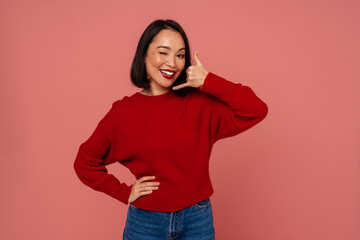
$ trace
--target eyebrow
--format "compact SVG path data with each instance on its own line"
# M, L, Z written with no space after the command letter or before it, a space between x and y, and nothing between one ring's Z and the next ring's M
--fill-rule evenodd
M166 46L159 46L156 48L165 48L171 50L171 48ZM185 47L178 50L179 51L185 49L183 50L187 49Z

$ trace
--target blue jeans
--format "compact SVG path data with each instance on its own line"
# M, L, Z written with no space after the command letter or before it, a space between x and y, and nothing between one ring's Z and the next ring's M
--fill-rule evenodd
M213 216L211 203L209 198L199 202L187 208L174 212L160 212L150 211L138 208L130 204L128 210L126 223L123 234L123 240L170 240L174 239L181 240L215 240L215 230L213 224Z

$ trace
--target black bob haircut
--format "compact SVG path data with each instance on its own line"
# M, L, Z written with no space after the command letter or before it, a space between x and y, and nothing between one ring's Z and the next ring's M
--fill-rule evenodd
M186 82L186 69L191 66L190 53L190 49L187 37L184 31L180 25L176 22L169 19L165 20L159 19L154 21L146 28L141 37L138 44L134 58L132 63L130 76L132 82L136 87L143 88L150 88L150 82L147 78L147 74L146 67L144 62L147 51L149 46L153 39L161 30L165 29L169 29L174 30L180 33L182 37L185 44L185 65L184 69L177 79L174 82L171 87L179 85ZM173 90L177 95L181 96L185 96L189 92L191 87L186 87L177 90Z

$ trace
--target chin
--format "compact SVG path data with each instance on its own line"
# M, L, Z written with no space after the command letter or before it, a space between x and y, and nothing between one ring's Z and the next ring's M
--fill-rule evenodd
M164 88L170 88L173 84L175 81L169 81L168 82L164 82L160 85Z

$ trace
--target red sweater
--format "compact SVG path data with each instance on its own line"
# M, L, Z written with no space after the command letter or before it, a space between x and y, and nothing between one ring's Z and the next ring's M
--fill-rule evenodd
M234 83L209 72L201 88L192 88L186 97L177 96L172 90L162 95L150 96L144 95L137 92L114 102L111 108L101 120L92 134L79 148L74 164L74 168L79 179L86 185L98 191L103 192L127 205L132 186L120 181L106 170L105 166L117 162L128 168L138 179L144 176L154 175L156 178L152 181L160 182L159 188L148 195L142 196L132 203L136 207L152 211L171 212L181 210L209 197L214 193L209 174L209 160L213 144L220 139L236 135L248 129L261 121L267 114L268 109L266 104L256 96L252 89L239 83Z

